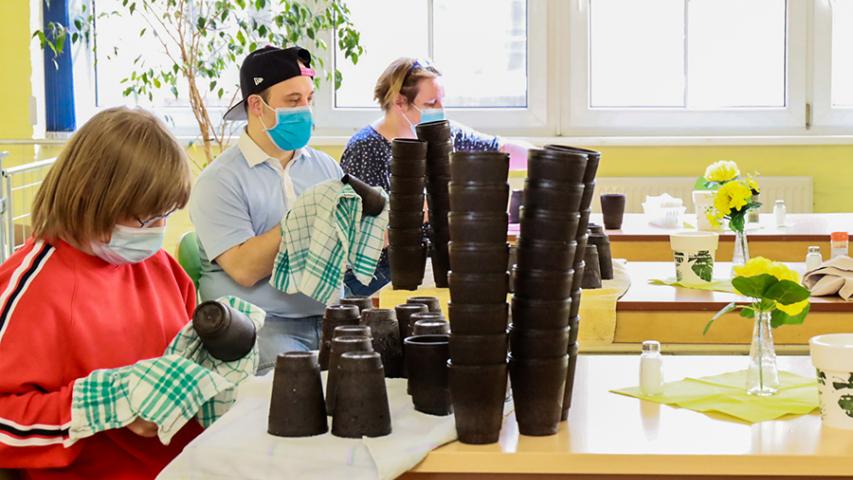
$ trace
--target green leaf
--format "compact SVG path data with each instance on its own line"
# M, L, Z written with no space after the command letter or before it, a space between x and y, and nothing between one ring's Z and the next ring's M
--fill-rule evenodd
M807 305L800 313L794 316L791 316L777 309L772 312L771 323L772 328L776 328L782 325L795 325L802 324L810 310L810 305Z
M714 321L720 318L726 314L731 312L738 308L738 305L734 302L732 302L716 313L708 322L705 327L703 331L704 336L709 330Z
M740 315L742 317L751 319L755 317L755 312L753 308L751 307L745 307L741 310Z
M772 286L780 282L776 278L768 274L762 274L757 276L747 277L738 276L732 279L732 284L738 293L747 296L755 298L765 298L766 296L765 292Z
M773 300L784 305L788 305L806 300L810 297L810 291L801 285L789 280L783 280L767 289L765 293L765 297Z
M196 23L196 26L198 30L204 30L207 20L205 17L199 16Z
M242 30L238 30L237 35L236 33L236 38L241 45L245 45L246 44L246 40Z
M743 232L745 225L745 216L746 212L745 209L739 212L729 214L730 219L729 222L730 228L734 231Z

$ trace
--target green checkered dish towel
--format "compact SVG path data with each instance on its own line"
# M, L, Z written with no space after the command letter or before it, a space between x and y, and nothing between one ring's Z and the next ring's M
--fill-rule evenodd
M236 386L246 378L254 374L258 361L258 348L257 341L251 352L241 359L231 362L224 362L213 357L204 349L190 322L172 340L162 357L143 360L127 367L97 370L76 381L73 387L71 421L69 433L72 443L102 431L126 427L138 417L158 425L159 440L165 445L189 421L195 417L205 428L226 412L235 401ZM263 310L234 297L225 297L220 300L248 315L258 330L263 326L265 314Z
M360 196L348 185L336 179L316 185L302 194L281 223L282 241L274 264L270 285L286 293L302 293L326 305L336 302L339 298L347 265L351 266L356 277L362 284L368 284L373 276L384 245L384 235L388 222L388 203L378 216L362 216L362 202Z

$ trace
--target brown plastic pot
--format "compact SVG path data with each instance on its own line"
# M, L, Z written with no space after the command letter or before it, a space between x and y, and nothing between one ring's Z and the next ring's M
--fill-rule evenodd
M447 120L436 120L438 121L427 122L418 124L415 126L416 134L419 140L432 142L449 140L451 136L450 122Z
M391 177L415 178L422 179L426 176L427 170L426 158L415 159L401 158L396 158L392 157L390 167Z
M449 194L433 194L427 195L427 203L429 212L433 215L438 214L442 214L445 219L446 219L446 213L450 211L450 203ZM431 216L431 225L438 222L433 221ZM446 220L442 222L446 224Z
M386 199L379 189L368 184L357 177L350 174L344 174L341 179L342 183L349 184L355 192L361 198L362 204L362 215L367 216L377 216L382 212L386 204Z
M578 230L579 218L578 213L562 212L551 210L533 210L522 206L520 215L521 219L520 234L521 238L525 238L536 240L561 241L567 242L575 239Z
M583 184L585 185L584 191L579 208L582 211L590 208L595 189L595 181Z
M459 304L451 302L448 305L451 327L455 333L462 335L467 334L500 334L507 332L508 322L508 307L506 303L500 304Z
M575 183L581 183L584 178L585 171L587 166L587 156L583 154L541 149L530 149L528 153L527 168L527 174L528 178L540 180L548 180Z
M382 363L379 355L374 352L347 352L340 357L339 372L340 381L335 393L337 408L333 415L332 434L339 437L351 438L378 437L390 434L392 430L389 405L385 383Z
M569 340L570 348L577 343L577 341L579 330L579 325L580 317L576 316L569 319L570 336Z
M608 236L603 233L599 234L589 234L588 244L592 244L596 246L598 255L600 272L602 280L614 279L614 275L612 258L611 245Z
M341 355L347 352L362 351L372 351L372 344L370 338L362 336L341 336L333 339L331 349L325 396L326 410L329 415L334 415L335 405L336 399L335 394L338 383L339 372L338 365Z
M512 190L510 197L508 212L509 216L509 224L515 224L519 223L520 217L520 208L524 201L524 190Z
M421 194L425 193L426 182L425 177L403 177L396 175L391 175L390 182L391 194L400 194L404 195Z
M505 244L455 242L451 241L448 246L450 266L453 271L460 273L505 273L509 257L509 246Z
M420 228L423 224L423 211L410 211L406 210L402 211L398 210L389 210L389 224L390 228L399 229L409 229Z
M625 194L614 193L609 194L602 194L600 198L604 227L608 229L616 230L621 229L627 200Z
M578 227L577 237L588 234L589 221L591 213L591 209L587 209L580 212L580 217ZM579 247L581 246L579 242Z
M578 346L575 344L570 347L569 352L569 362L568 364L567 375L562 405L561 420L566 420L568 417L568 413L571 405L574 382L576 371L578 350Z
M450 337L450 357L455 364L460 365L483 365L505 363L507 352L507 336L505 332L494 334L476 334L472 335L453 332Z
M304 437L322 434L328 432L328 426L319 365L316 352L288 352L277 356L273 382L268 423L268 434L284 437Z
M370 327L361 325L343 325L335 328L333 334L333 338L344 336L364 336L372 339L372 333Z
M412 331L413 336L426 335L446 335L450 334L450 324L445 320L429 320L423 319L415 321Z
M577 244L575 240L565 241L553 241L532 239L525 237L520 237L517 243L517 256L516 263L520 269L545 270L567 270L573 268Z
M546 330L553 329L562 329L569 325L571 309L571 299L566 299L553 301L528 299L514 296L511 302L512 316L513 327L521 329L542 329Z
M451 155L450 160L451 175L456 182L506 183L509 169L509 154L501 152L465 152L456 152Z
M394 289L416 290L418 286L422 283L425 269L426 257L427 250L425 245L411 247L404 247L390 246L388 250L391 273L392 284Z
M452 178L448 175L441 175L436 174L428 176L426 183L427 185L427 191L430 195L447 197L449 194L449 183Z
M570 183L545 180L527 179L525 183L524 206L531 209L538 209L555 210L569 212L578 212L581 201L585 188L583 184L579 183Z
M550 144L543 147L547 150L556 150L586 155L588 160L587 165L585 169L583 182L587 183L594 180L599 166L601 155L598 151L576 147Z
M364 310L373 307L373 301L371 297L365 296L353 296L349 297L345 297L340 299L339 303L342 305L354 305L358 307L359 311L359 315Z
M498 304L505 303L508 290L508 272L489 274L477 274L461 273L452 271L447 274L450 291L450 297L453 302L463 304Z
M361 325L369 326L372 334L372 344L373 350L381 355L385 373L388 378L402 378L403 359L402 344L400 337L400 331L396 317L395 310L389 309L374 308L365 310L362 314Z
M390 196L390 209L396 211L411 211L409 212L418 211L422 216L425 202L425 194L404 194L392 193Z
M457 365L452 360L448 362L451 401L455 416L455 423L459 441L468 444L486 444L498 442L503 419L503 410L507 387L507 366L505 362L493 365Z
M509 358L509 371L515 409L515 415L521 435L538 436L554 435L557 431L560 423L562 401L564 396L568 365L568 355L564 354L559 357L540 359L519 358L511 354Z
M244 357L251 351L255 344L256 330L254 323L243 313L227 304L216 301L206 301L196 307L192 320L193 328L202 342L205 348L213 357L226 362L240 359Z
M598 289L602 287L602 281L597 246L589 243L586 247L584 260L585 268L582 279L581 287L584 289Z
M574 270L567 270L563 271L555 270L543 270L521 269L517 265L513 271L515 292L516 296L527 299L546 300L562 300L570 298L572 290L573 282Z
M447 363L449 356L448 335L422 335L409 337L405 341L405 347L407 368L411 373L408 382L408 390L412 396L413 403L416 410L427 414L443 416L452 413L449 390L448 368Z
M567 352L569 344L569 327L543 330L523 329L511 326L509 335L510 339L510 350L514 357L522 359L543 358L550 358L562 356Z
M414 228L409 228L405 229L393 228L388 228L389 238L389 242L391 246L410 247L421 246L423 239L423 227L416 227Z
M490 213L450 212L448 216L449 223L450 239L457 242L489 243L498 244L503 244L506 242L508 222L508 215L505 213Z
M358 325L360 321L360 313L357 305L332 305L325 308L322 326L322 330L318 361L321 369L326 371L329 367L329 362L331 346L334 331L337 327L347 325Z
M577 288L573 290L571 297L571 303L572 301L571 308L569 314L570 318L577 316L579 311L581 300L582 290L581 288Z
M507 211L509 196L509 187L508 183L498 184L472 183L462 183L453 181L449 185L450 210L457 212L493 212L502 213Z
M421 304L403 304L395 306L395 313L397 318L400 334L400 338L404 339L412 335L411 330L411 315L419 313L424 313L428 312L428 306Z
M412 159L423 159L426 157L427 149L427 143L424 141L416 139L412 139L396 138L391 142L392 158L397 157Z
M413 304L422 304L427 306L430 312L436 312L441 313L441 306L440 301L437 297L427 296L414 296L412 297L408 297L406 303Z
M434 283L437 288L449 288L448 275L450 268L449 255L447 249L447 242L440 243L436 242L431 252L431 263Z

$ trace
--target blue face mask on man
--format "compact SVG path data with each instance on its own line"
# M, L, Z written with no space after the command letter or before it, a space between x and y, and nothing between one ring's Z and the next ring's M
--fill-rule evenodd
M288 108L280 107L274 109L264 102L264 105L272 110L276 113L276 123L268 129L261 118L261 122L267 134L273 143L280 149L284 151L294 151L307 145L310 139L314 123L311 108L307 106Z

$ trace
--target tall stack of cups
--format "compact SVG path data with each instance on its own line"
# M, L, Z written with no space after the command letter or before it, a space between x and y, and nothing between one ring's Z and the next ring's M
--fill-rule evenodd
M411 139L395 139L392 143L390 207L389 218L389 257L391 268L391 280L394 289L415 290L422 283L428 247L423 238L423 211L426 168L427 142Z
M520 213L520 232L517 248L517 263L513 270L514 284L509 368L519 432L525 435L550 435L556 433L559 423L569 363L570 328L569 322L573 301L571 297L575 275L574 265L578 244L576 239L581 216L579 212L584 191L583 178L587 163L587 156L550 150L530 149L528 159L528 177L525 182L524 201Z
M453 150L449 120L422 123L416 126L416 132L419 139L426 142L428 146L426 156L427 195L429 214L432 269L436 287L447 288L447 274L449 270L448 244L449 234L447 214L449 210L450 155Z
M448 307L451 324L450 346L450 392L459 440L465 443L483 444L496 442L500 436L507 380L507 304L508 278L507 267L509 251L506 240L508 217L506 212L509 194L508 177L509 155L498 152L456 152L451 156L450 167L452 180L449 187L450 201L449 227L450 233L449 255L451 271L448 276L451 300Z
M546 145L545 150L563 153L567 155L586 156L587 162L582 178L583 188L583 195L579 206L580 216L576 239L577 245L574 263L575 273L571 298L572 302L569 322L571 330L569 350L569 362L566 385L562 405L561 420L566 420L571 403L578 349L577 341L577 335L580 318L578 315L581 297L581 285L585 267L583 259L588 241L587 229L591 212L590 208L595 187L595 180L601 157L601 152L576 147L557 145Z

